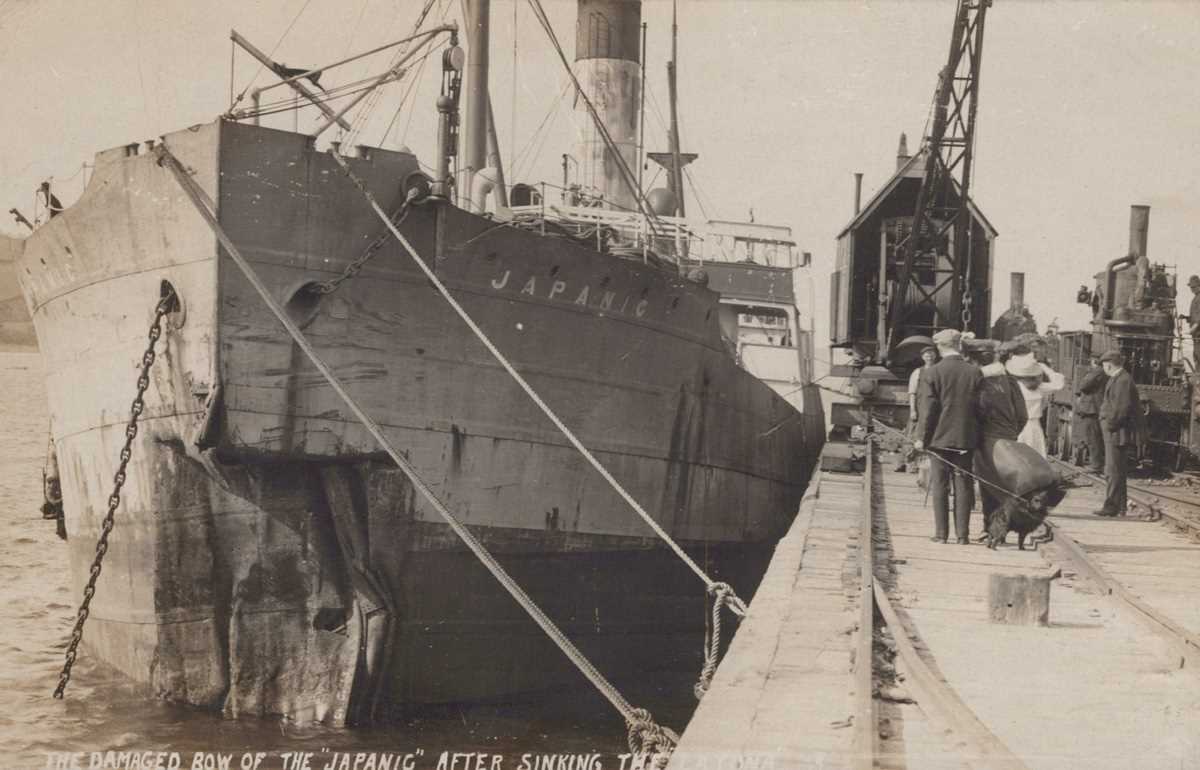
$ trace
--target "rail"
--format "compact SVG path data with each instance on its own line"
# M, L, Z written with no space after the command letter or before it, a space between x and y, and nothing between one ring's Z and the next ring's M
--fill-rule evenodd
M863 478L863 517L860 530L861 610L858 644L856 648L855 683L857 714L854 747L855 768L862 770L888 765L890 761L880 750L878 715L874 695L874 666L873 643L876 609L895 643L897 653L908 675L906 682L918 706L926 716L940 721L960 739L970 753L964 760L968 766L1001 770L1025 770L1028 766L1002 742L974 713L953 688L926 663L913 640L920 638L917 629L903 620L891 600L884 585L874 575L875 517L887 515L878 503L876 486L882 487L873 440L868 446L866 467ZM858 664L864 659L869 663L864 667Z
M1200 500L1194 499L1190 500L1151 489L1143 486L1127 483L1127 493L1130 498L1147 506L1151 506L1156 515L1168 520L1174 525L1195 535L1200 535L1200 521L1194 520L1175 514L1154 505L1145 498L1156 498L1194 507L1200 512ZM1051 461L1071 470L1074 476L1086 478L1100 485L1106 484L1106 480L1102 477L1089 472L1080 470L1060 459L1050 456Z
M877 762L879 750L879 736L878 713L874 692L875 581L874 568L874 545L873 538L875 455L874 445L869 443L866 454L866 465L863 477L863 510L859 533L860 618L855 648L854 684L855 690L856 717L853 745L854 767L858 770L873 770Z
M1173 645L1180 652L1180 667L1200 665L1200 636L1184 628L1136 595L1108 572L1098 560L1089 555L1086 544L1078 542L1048 518L1047 523L1055 532L1054 540L1061 546L1082 573L1104 594L1112 597L1137 620ZM1130 497L1156 497L1193 506L1200 509L1200 502L1156 492L1140 486L1128 485ZM1200 523L1155 507L1155 513L1179 527L1196 533L1200 532ZM1102 484L1106 482L1103 478L1087 472L1077 472L1081 476ZM1071 467L1058 458L1050 457L1052 461L1064 466Z
M1161 612L1136 596L1105 570L1101 564L1087 553L1086 547L1057 527L1051 524L1055 531L1054 541L1062 546L1081 572L1105 594L1116 599L1129 610L1133 616L1151 630L1176 646L1181 656L1180 667L1200 665L1200 637L1177 624Z

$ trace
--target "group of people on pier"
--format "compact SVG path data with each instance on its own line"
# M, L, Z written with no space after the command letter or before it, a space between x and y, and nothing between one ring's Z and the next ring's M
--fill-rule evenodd
M934 542L949 542L950 491L953 487L954 527L957 544L970 543L969 519L974 500L974 479L996 479L998 469L991 467L995 441L1019 441L1046 458L1046 439L1041 424L1047 398L1064 387L1065 379L1042 360L1038 346L1015 341L975 352L972 362L963 357L963 333L949 328L933 335L933 344L922 351L924 366L915 372L910 383L910 418L914 432L914 450L931 454L928 485L935 515ZM1110 350L1092 360L1092 367L1077 385L1077 411L1082 438L1088 445L1091 470L1106 477L1105 503L1095 514L1101 516L1124 515L1127 506L1126 481L1130 457L1136 441L1136 424L1140 415L1137 389L1118 350ZM1000 490L981 482L980 490L985 532L990 517L1000 504Z

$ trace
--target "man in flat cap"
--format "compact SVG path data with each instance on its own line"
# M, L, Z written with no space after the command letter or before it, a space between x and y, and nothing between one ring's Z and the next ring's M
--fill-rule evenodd
M1100 356L1101 364L1108 378L1100 411L1100 421L1103 433L1105 450L1106 497L1102 508L1094 513L1099 516L1112 516L1125 515L1127 507L1126 481L1129 461L1128 454L1135 449L1137 426L1140 415L1140 397L1132 377L1123 367L1123 356L1117 349L1109 349Z
M927 449L934 457L930 467L930 492L933 498L935 521L934 541L945 543L948 537L949 492L952 476L955 496L955 527L957 542L963 544L969 543L969 516L973 501L973 480L962 472L972 469L974 450L978 442L976 396L982 376L979 369L961 357L961 332L947 328L932 336L941 360L926 371L921 378L918 417L918 440L913 443L916 450Z
M1193 275L1188 278L1188 286L1194 294L1189 308L1188 316L1183 316L1188 322L1193 344L1193 355L1195 363L1195 370L1200 373L1200 276Z

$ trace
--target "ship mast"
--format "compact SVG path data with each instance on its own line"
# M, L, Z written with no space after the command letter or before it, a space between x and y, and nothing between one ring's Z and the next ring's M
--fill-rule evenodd
M489 55L488 39L490 22L490 0L464 0L464 23L466 27L467 57L463 128L459 156L461 163L457 196L461 205L468 208L475 174L485 168L487 159L487 141Z
M668 79L670 110L670 135L669 139L671 156L670 188L675 197L676 215L681 218L686 217L682 176L682 168L677 103L677 45L678 37L677 14L677 3L673 1L672 16L672 38L671 59L668 63Z

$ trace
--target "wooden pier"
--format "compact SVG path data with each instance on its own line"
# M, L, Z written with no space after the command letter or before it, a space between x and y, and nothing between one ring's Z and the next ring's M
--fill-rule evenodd
M1062 768L1200 768L1200 544L1160 522L1135 518L1105 519L1090 515L1101 503L1098 487L1074 487L1050 518L1057 538L1035 550L1018 551L1014 534L1000 547L932 543L932 509L915 478L873 458L865 474L818 473L788 536L782 542L745 619L671 762L671 768ZM1051 584L1046 624L994 623L989 612L989 583L995 575L1046 578L1061 573ZM866 520L870 520L873 569L864 573L861 546ZM972 536L982 531L981 513L972 516Z

